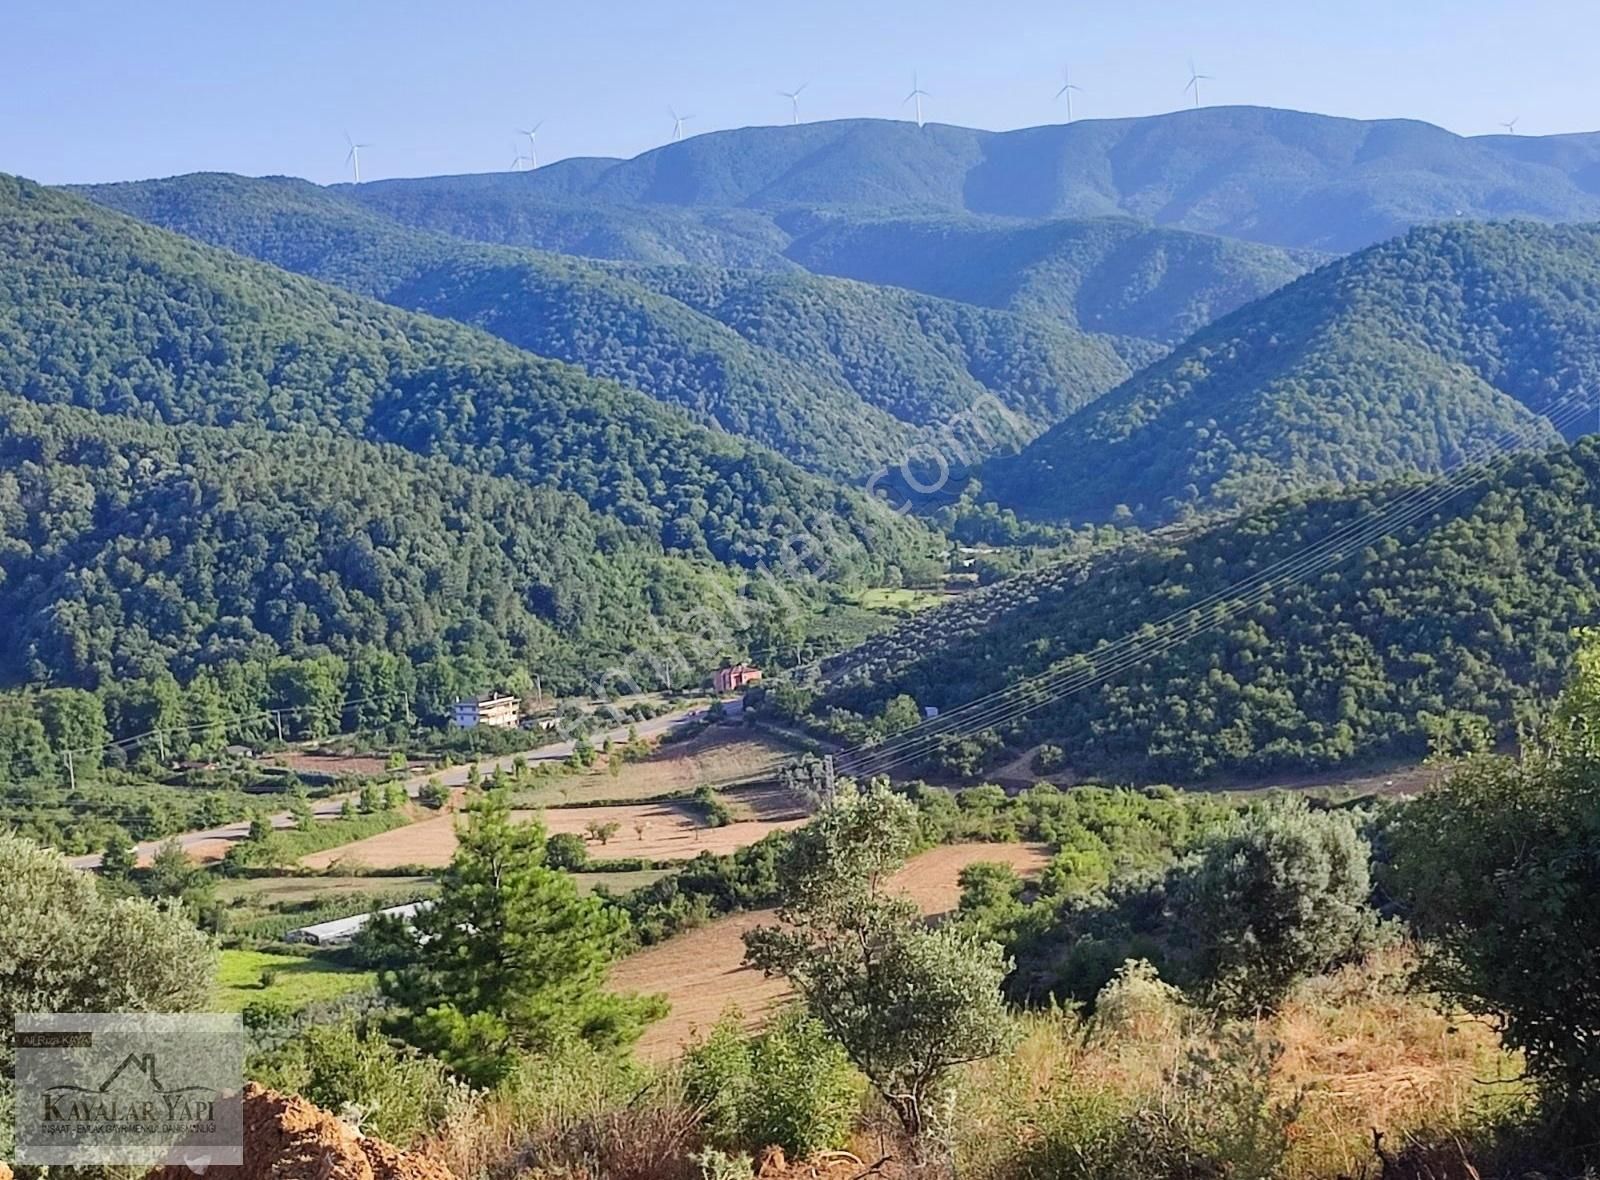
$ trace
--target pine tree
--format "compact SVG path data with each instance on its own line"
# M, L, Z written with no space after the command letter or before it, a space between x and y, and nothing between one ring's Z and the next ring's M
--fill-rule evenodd
M659 1001L613 995L603 989L607 967L622 947L627 927L625 915L597 898L580 896L571 876L546 864L546 832L538 823L513 823L504 797L490 793L472 802L458 830L459 847L441 879L441 893L434 906L416 915L410 928L394 922L375 928L373 937L405 955L404 965L380 976L382 992L403 1008L396 1027L407 1040L439 1056L476 1084L491 1084L511 1068L515 1052L540 1052L577 1038L602 1047L623 1046L637 1038L645 1022L661 1014Z

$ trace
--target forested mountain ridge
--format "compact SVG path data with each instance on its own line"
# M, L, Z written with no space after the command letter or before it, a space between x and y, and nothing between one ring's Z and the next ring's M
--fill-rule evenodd
M378 205L414 202L420 189L435 205L453 189L523 193L541 202L764 209L800 206L939 210L1035 219L1128 215L1155 223L1290 247L1343 252L1383 240L1417 224L1447 218L1529 217L1560 222L1600 218L1600 137L1592 135L1463 137L1413 119L1365 121L1260 107L1216 106L1142 118L1093 119L995 133L936 123L859 119L737 129L698 135L624 161L564 160L528 173L494 177L380 181L359 185L358 199Z
M1105 520L1125 506L1146 522L1168 519L1192 511L1229 510L1307 486L1378 479L1413 470L1437 470L1479 442L1517 425L1556 438L1536 417L1559 397L1600 397L1600 227L1518 223L1427 226L1323 268L1215 323L1093 405L1065 420L1018 455L989 464L982 474L986 492L1024 516Z
M779 222L796 234L785 255L816 272L899 286L962 302L1039 314L1076 329L1171 346L1225 313L1281 287L1323 260L1320 256L1189 231L1159 228L1124 216L1026 222L989 217L859 217L823 212L780 215Z
M94 200L161 226L399 305L482 327L529 351L570 362L685 408L731 432L767 444L813 470L854 479L931 441L937 428L989 396L1018 416L981 453L1019 444L1120 381L1129 371L1109 342L1001 311L958 307L924 296L790 273L742 281L731 271L674 271L667 280L546 253L486 246L400 226L328 191L301 181L200 175L82 189ZM738 283L747 288L736 305L681 296ZM803 348L792 333L771 328L777 320L796 327L803 309L808 330Z
M616 267L639 283L720 321L762 347L823 372L899 418L941 428L980 408L987 397L1023 419L1015 431L1002 434L989 445L1016 442L1093 400L1118 383L1112 375L1131 371L1118 349L1140 356L1144 344L1082 334L1038 316L1019 316L903 290L797 272L776 273L694 267Z
M999 729L944 743L932 761L971 773L1041 742L1059 747L1073 772L1172 782L1326 768L1368 759L1420 756L1435 738L1457 745L1510 736L1542 697L1558 689L1581 628L1600 620L1600 439L1502 461L1486 479L1315 577L1274 592L1265 604L1213 625L1084 692L1063 696ZM945 711L1043 672L1090 668L1089 654L1232 586L1407 493L1414 480L1326 495L1290 498L1180 539L1140 543L1115 553L1024 575L920 615L836 661L831 689L812 708L839 736L858 741L887 701L901 693Z
M469 469L574 491L592 508L656 533L668 550L745 565L782 560L795 533L811 530L830 537L831 575L847 578L922 551L930 544L920 529L859 494L829 485L766 450L700 427L675 410L559 363L538 359L480 331L387 307L143 224L74 196L7 177L0 188L0 387L32 399L167 420L343 433L445 457Z
M0 395L0 612L11 622L0 642L0 681L87 685L172 673L185 681L200 665L380 647L418 660L467 652L494 667L514 662L539 668L547 684L585 685L594 671L688 615L732 580L715 566L666 556L652 535L596 514L572 494L463 471L444 459L419 457L397 446L245 427L170 426Z

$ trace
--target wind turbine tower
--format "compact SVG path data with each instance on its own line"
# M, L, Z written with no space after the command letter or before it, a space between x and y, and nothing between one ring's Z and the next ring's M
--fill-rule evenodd
M1201 105L1201 97L1200 82L1204 80L1214 80L1213 76L1201 74L1197 71L1192 58L1190 64L1190 79L1184 90L1188 91L1192 90L1194 99L1194 106L1198 109Z
M349 148L345 162L351 167L354 183L359 184L361 180L359 153L361 149L373 146L368 143L356 143L346 131L345 135Z
M913 88L902 104L914 102L916 122L919 128L924 126L922 99L929 96L927 92L920 88L917 74L914 71L913 80Z
M1520 115L1507 122L1500 124L1508 134L1517 135L1516 126L1520 119Z
M1069 124L1073 119L1072 96L1074 92L1082 93L1082 88L1072 83L1070 76L1070 65L1063 69L1063 84L1054 97L1058 101L1065 98L1066 106L1066 120Z
M810 83L804 83L792 91L778 91L779 95L790 100L792 109L792 125L796 125L800 122L798 104L798 97L807 87Z
M536 137L543 121L536 122L530 129L523 129L518 132L528 139L529 146L527 159L528 159L531 171L539 166L536 145Z

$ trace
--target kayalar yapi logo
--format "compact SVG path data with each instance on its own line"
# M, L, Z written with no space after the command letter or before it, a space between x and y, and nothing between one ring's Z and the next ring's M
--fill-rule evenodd
M210 1086L164 1085L158 1073L155 1053L129 1053L99 1085L93 1088L72 1084L54 1084L42 1092L42 1123L144 1124L209 1123L214 1119L214 1104L220 1092Z

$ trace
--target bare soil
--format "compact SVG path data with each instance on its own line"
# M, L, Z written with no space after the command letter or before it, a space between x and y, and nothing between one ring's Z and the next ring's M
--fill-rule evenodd
M775 921L774 911L764 910L732 915L643 950L619 962L611 971L610 984L617 991L663 995L671 1006L668 1015L648 1028L637 1047L642 1058L655 1062L676 1057L685 1043L709 1030L730 1006L737 1006L746 1027L755 1027L790 994L786 983L743 965L745 931ZM941 915L953 910L959 901L959 873L969 864L991 860L1011 865L1023 877L1035 876L1049 861L1049 851L1042 845L971 843L936 847L914 858L896 877L896 882L928 915Z
M550 834L569 833L587 836L591 824L619 824L617 832L604 844L590 839L591 854L599 859L646 857L655 860L688 860L703 851L719 854L730 853L759 840L771 831L796 827L805 822L805 814L791 796L777 788L753 788L742 793L730 792L730 804L737 803L757 818L717 828L707 827L700 811L689 803L654 802L551 808L543 812L521 811L512 814L521 819L541 818ZM448 863L456 847L453 816L444 815L307 856L300 863L309 868L322 869L338 863L384 869L410 865L440 867Z

